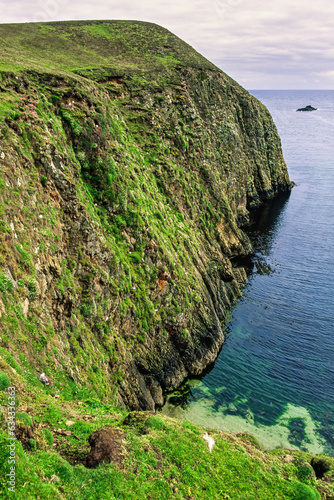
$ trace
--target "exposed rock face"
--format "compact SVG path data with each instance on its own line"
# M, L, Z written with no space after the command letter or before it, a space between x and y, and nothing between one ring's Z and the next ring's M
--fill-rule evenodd
M91 447L91 450L86 459L86 466L89 468L95 468L99 465L105 462L109 463L113 462L119 466L123 461L122 443L125 435L120 429L114 428L103 428L96 431L90 435L88 440Z
M231 262L252 252L251 243L241 228L249 219L249 210L291 187L276 128L266 108L225 74L167 31L150 25L151 59L159 56L162 33L171 48L167 59L160 69L139 75L137 69L117 74L110 68L89 73L77 70L86 78L62 71L51 74L45 69L3 75L2 92L13 108L3 122L0 161L2 180L1 200L5 207L1 232L2 258L1 290L2 342L13 354L22 352L38 374L46 370L54 380L70 381L77 388L88 386L102 398L115 399L133 409L152 409L163 404L163 392L178 386L187 375L197 375L215 359L224 340L223 325L233 301L241 295L247 272ZM17 340L10 335L14 316ZM56 22L52 32L54 37L61 24ZM155 44L153 34L160 35Z

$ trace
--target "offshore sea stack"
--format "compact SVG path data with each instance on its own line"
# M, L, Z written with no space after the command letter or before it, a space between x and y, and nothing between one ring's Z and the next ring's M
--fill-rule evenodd
M301 112L308 111L313 111L318 109L313 107L314 106L308 105L302 108L297 109L296 111L303 111Z
M74 391L85 390L104 400L115 401L132 409L154 409L163 404L164 393L179 385L186 376L197 375L215 359L224 340L223 326L233 301L241 295L246 276L245 268L235 262L252 252L251 243L242 228L248 223L251 210L278 194L290 191L291 186L277 130L267 109L227 75L166 29L149 23L121 21L79 22L0 25L1 81L0 123L1 127L0 160L2 214L0 288L1 342L19 363L23 356L38 378L44 372Z

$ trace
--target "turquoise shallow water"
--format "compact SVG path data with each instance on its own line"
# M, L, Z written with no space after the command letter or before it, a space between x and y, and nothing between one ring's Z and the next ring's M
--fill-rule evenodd
M214 365L199 379L189 380L177 391L170 395L162 411L166 414L209 426L236 432L246 431L256 435L266 449L284 446L305 449L316 453L324 451L334 456L334 251L334 91L252 91L269 109L278 128L291 179L297 183L290 196L276 201L260 212L257 224L252 227L250 235L254 240L256 251L255 260L271 266L273 272L268 275L257 275L255 264L242 298L234 307L231 321L226 327L226 341ZM319 109L315 112L303 113L294 110L310 104Z

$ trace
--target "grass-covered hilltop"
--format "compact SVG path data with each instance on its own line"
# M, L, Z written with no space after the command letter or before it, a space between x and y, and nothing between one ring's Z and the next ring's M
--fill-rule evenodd
M334 498L331 480L334 473L334 459L285 450L265 453L251 436L207 430L215 442L211 453L202 428L153 413L163 404L164 394L179 385L188 375L197 375L215 359L224 340L223 327L232 303L240 296L247 274L241 263L253 248L242 228L249 222L250 211L266 200L292 189L277 132L268 110L227 75L166 29L149 23L131 21L71 22L0 25L0 298L1 498L34 499L267 499L302 499ZM15 431L15 492L9 490L11 448ZM45 373L50 385L40 382L40 374ZM15 402L15 420L8 408Z

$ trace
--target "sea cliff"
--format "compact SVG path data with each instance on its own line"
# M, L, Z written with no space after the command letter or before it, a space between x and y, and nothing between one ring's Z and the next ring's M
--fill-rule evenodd
M0 26L1 80L0 84L1 254L1 350L22 367L22 376L38 377L43 371L70 394L85 393L135 410L161 407L164 393L180 384L186 376L199 374L216 356L224 340L223 327L232 303L241 295L247 272L238 262L253 250L243 229L252 208L291 188L277 130L266 108L233 80L166 29L148 23L115 21L111 22L72 22Z

